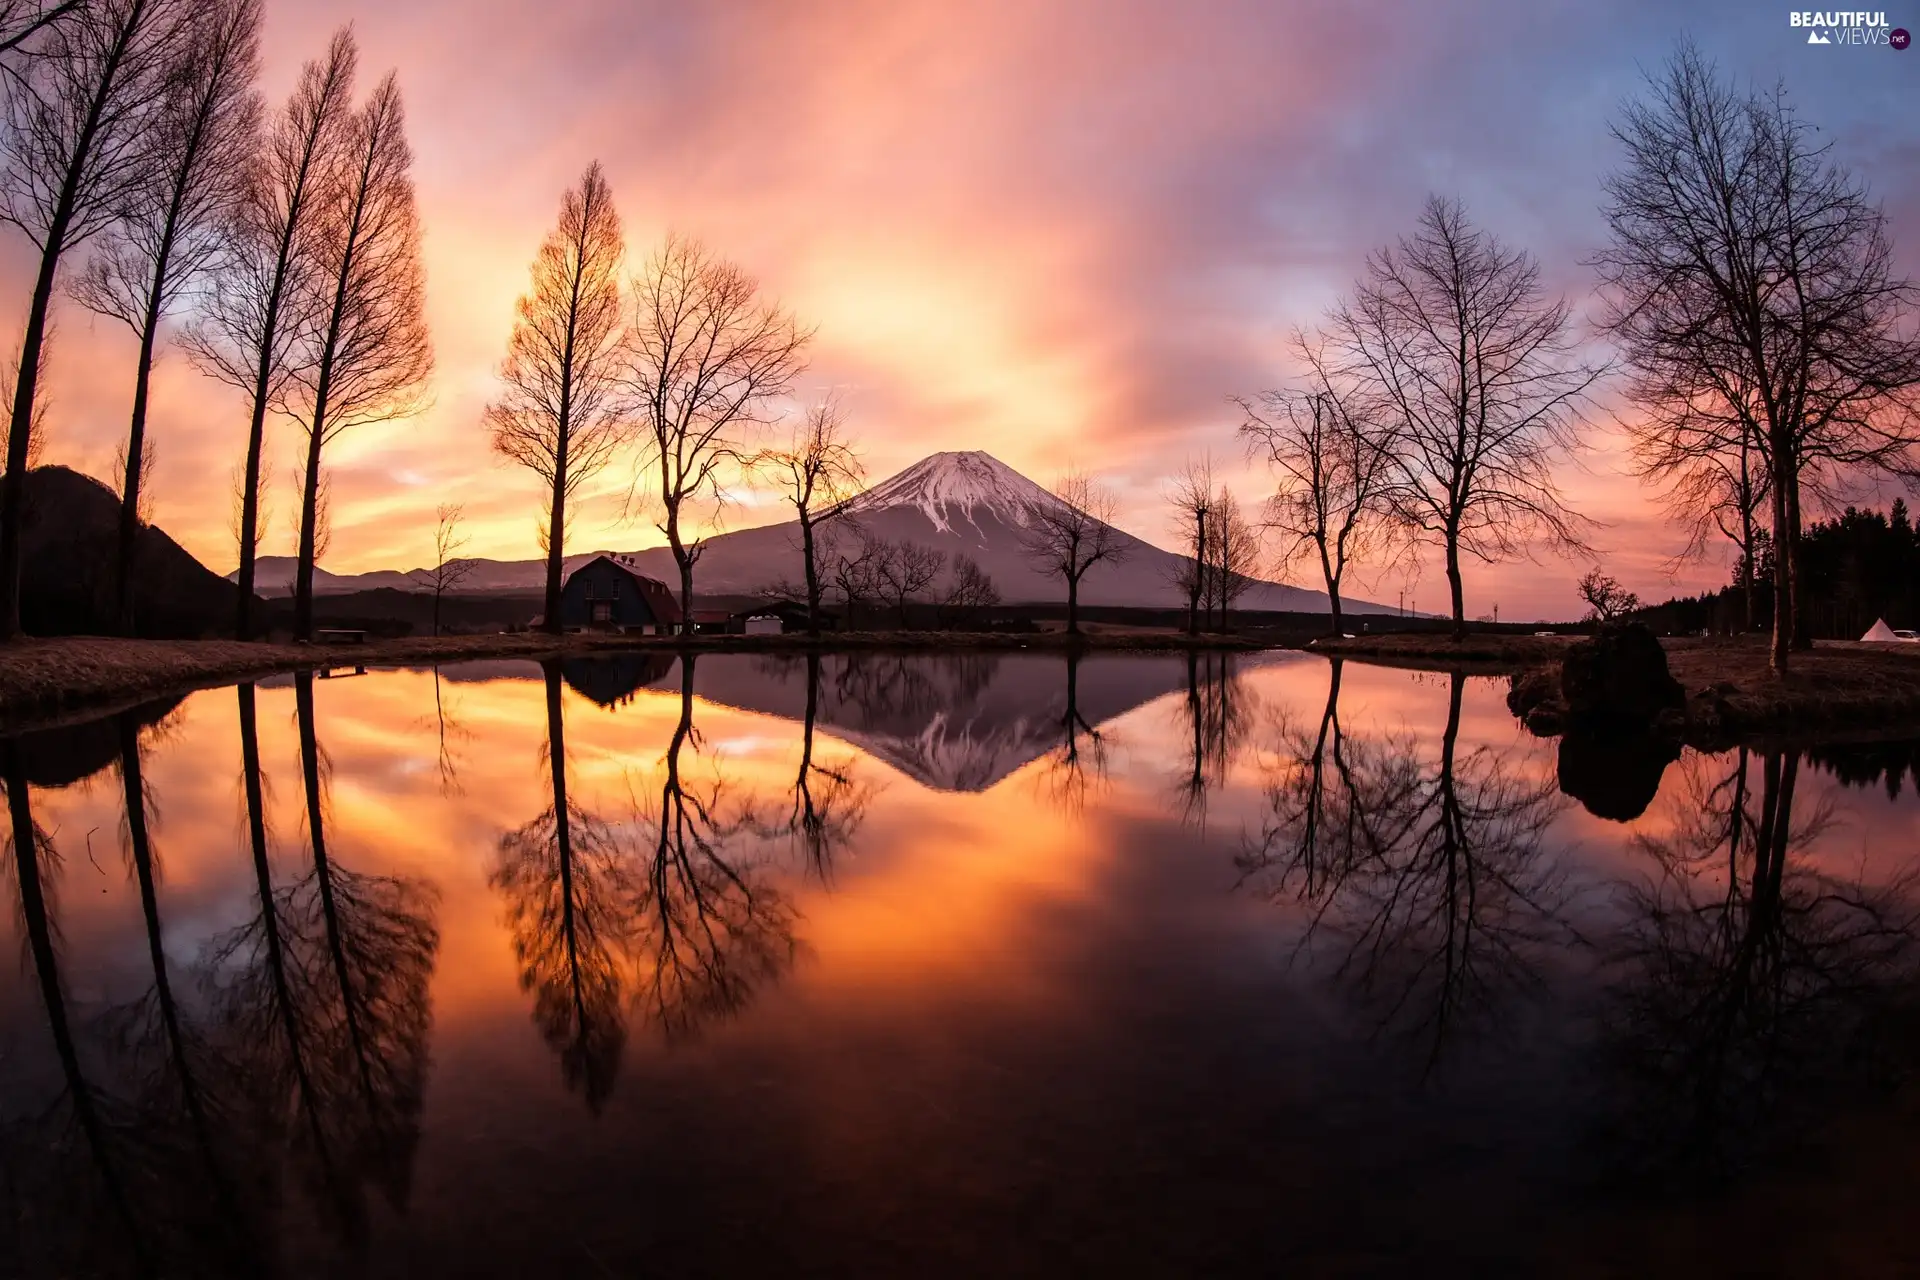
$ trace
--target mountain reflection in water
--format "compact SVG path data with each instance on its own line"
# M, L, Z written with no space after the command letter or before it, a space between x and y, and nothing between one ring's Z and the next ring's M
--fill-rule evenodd
M1664 760L1645 812L1564 794L1562 752L1512 723L1496 682L1324 662L1309 656L816 655L486 664L242 685L0 742L8 806L0 1006L0 1275L731 1274L774 1267L822 1273L1431 1274L1888 1274L1920 1269L1904 1208L1919 1183L1909 1091L1920 980L1920 772L1914 743L1777 747Z

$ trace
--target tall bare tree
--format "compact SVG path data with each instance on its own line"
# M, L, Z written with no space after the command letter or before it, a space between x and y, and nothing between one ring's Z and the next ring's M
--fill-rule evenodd
M687 634L694 630L692 606L693 574L705 540L689 536L690 507L705 498L719 500L728 469L742 467L750 457L750 434L771 419L774 400L785 395L802 368L811 333L778 303L760 300L757 283L737 266L716 258L695 241L671 235L633 280L634 318L630 330L625 379L632 398L643 459L631 493L638 500L645 471L653 470L659 486L660 524L679 570L681 606Z
M1084 577L1097 563L1122 561L1130 551L1123 536L1113 524L1117 506L1113 495L1082 472L1069 469L1052 488L1053 502L1037 503L1028 508L1028 523L1021 535L1022 548L1029 561L1042 573L1061 579L1067 590L1067 634L1079 635L1079 590Z
M1167 495L1173 518L1173 530L1183 550L1183 562L1176 584L1186 597L1189 635L1198 636L1203 622L1201 607L1205 593L1210 540L1210 517L1215 497L1210 459L1190 460L1183 473L1176 478Z
M432 593L432 635L440 635L443 597L449 592L456 589L472 575L476 567L474 561L460 555L470 541L461 529L464 517L464 504L441 504L436 510L433 565L416 571L410 576Z
M239 480L237 601L234 633L241 639L253 638L256 564L263 518L262 479L267 415L285 396L296 361L311 353L300 339L326 300L313 281L320 271L320 214L353 118L352 91L358 53L350 30L343 27L333 35L325 58L307 62L289 99L271 121L264 142L245 169L244 195L226 223L218 269L183 342L196 367L250 395L247 449Z
M143 137L166 82L191 7L182 0L95 0L36 30L25 65L10 73L5 139L7 166L0 184L0 219L24 231L40 253L15 379L5 474L0 479L0 640L19 635L20 549L24 480L44 345L59 266L66 253L110 225L145 179L149 154Z
M1259 528L1244 515L1237 499L1228 487L1220 486L1210 506L1210 531L1205 562L1203 603L1218 630L1225 630L1231 609L1253 584L1261 553Z
M319 532L322 454L325 444L351 429L417 412L433 359L424 314L424 274L420 257L420 230L411 175L411 152L405 138L403 105L396 77L389 72L352 120L343 154L344 176L321 208L316 227L324 304L289 386L298 408L295 415L307 435L295 598L295 635L310 638L313 618L313 580Z
M809 611L808 634L819 635L823 582L818 527L843 513L849 500L859 492L864 473L863 463L844 434L845 414L839 402L830 396L809 407L783 447L764 451L756 460L757 468L778 486L782 499L794 507L800 528L805 592Z
M603 170L596 160L563 199L559 222L542 244L531 269L531 289L518 300L517 317L500 375L505 392L487 408L486 419L496 451L534 472L548 485L544 628L557 635L561 629L560 604L568 501L582 483L606 466L619 444L621 419L617 384L623 328L619 274L625 250L621 225Z
M259 68L260 0L214 0L196 9L141 138L143 180L126 193L127 202L74 287L76 298L90 310L126 323L138 337L131 415L125 445L121 505L113 570L115 619L122 634L134 634L134 554L140 523L151 374L161 325L186 291L209 269L221 247L220 227L236 210L257 139L260 105L253 87Z
M1609 297L1605 319L1633 374L1628 393L1642 411L1633 440L1643 471L1656 479L1680 478L1737 447L1757 448L1765 469L1775 556L1772 667L1783 672L1798 638L1798 543L1804 495L1818 501L1851 482L1880 471L1914 474L1920 465L1920 288L1896 273L1883 211L1791 106L1783 88L1741 91L1690 45L1683 45L1638 101L1627 104L1613 130L1626 159L1605 181L1610 242L1596 260Z
M1331 364L1321 337L1295 334L1294 345L1305 368L1300 387L1268 393L1258 402L1238 401L1246 417L1240 431L1257 453L1264 454L1278 485L1266 505L1265 524L1283 539L1278 558L1287 567L1308 554L1317 557L1329 599L1331 630L1336 635L1342 631L1341 587L1349 566L1376 549L1391 528L1392 433L1381 427L1379 406L1369 400L1364 382Z
M1465 554L1489 563L1526 552L1533 538L1576 547L1583 521L1563 503L1553 467L1575 444L1585 399L1601 372L1574 360L1569 304L1544 294L1536 260L1471 224L1459 202L1432 196L1412 235L1371 255L1353 296L1334 310L1329 337L1340 362L1364 375L1394 424L1397 467L1393 492L1396 513L1409 527L1442 545L1450 591L1454 634L1465 634L1466 620L1461 562Z

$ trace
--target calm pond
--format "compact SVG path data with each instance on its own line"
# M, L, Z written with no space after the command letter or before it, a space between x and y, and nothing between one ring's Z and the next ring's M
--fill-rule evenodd
M1505 682L1269 657L850 656L486 664L261 681L2 743L11 833L0 881L0 1275L1536 1275L1919 1274L1920 1115L1908 1078L1920 1055L1920 748L1910 744L1613 759L1531 738L1504 710Z

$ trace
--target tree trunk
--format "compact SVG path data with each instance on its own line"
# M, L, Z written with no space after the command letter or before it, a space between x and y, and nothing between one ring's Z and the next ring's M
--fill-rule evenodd
M808 610L807 635L818 638L820 632L819 618L821 607L821 589L817 566L813 522L807 508L803 505L798 508L803 544L803 564Z
M20 635L21 544L24 519L25 477L29 459L29 445L46 324L62 245L65 237L67 217L57 219L42 258L23 338L4 477L0 477L0 640L10 640Z
M1774 602L1770 652L1770 668L1777 675L1783 675L1789 670L1795 613L1789 565L1793 554L1787 505L1787 477L1792 464L1777 447L1774 452L1775 466L1771 499L1774 540Z
M1319 547L1324 579L1329 599L1331 628L1332 633L1336 638L1342 634L1342 615L1339 591L1339 577L1334 570L1324 542L1320 541Z
M1787 494L1787 512L1790 554L1785 557L1787 577L1791 598L1792 630L1792 648L1809 651L1813 646L1812 633L1812 619L1804 605L1800 568L1801 516L1797 466L1792 474Z
M1463 586L1459 555L1459 545L1457 529L1448 528L1446 542L1446 570L1449 584L1452 614L1452 635L1457 638L1463 638L1466 634Z
M301 529L298 549L296 571L295 638L302 641L311 641L313 618L313 584L317 539L319 472L323 435L321 415L317 410L310 437L303 488Z
M257 527L259 520L259 491L268 387L270 379L269 357L263 354L249 429L248 444L242 480L242 504L239 533L240 542L235 623L235 638L242 641L254 639L252 606L255 593Z
M543 630L554 635L562 634L562 579L565 518L565 449L563 441L557 455L553 493L551 497L545 587L545 603L542 624Z
M1071 636L1079 636L1078 601L1078 575L1070 573L1067 577L1068 596L1067 601L1067 633Z
M126 637L135 635L134 598L134 563L140 526L139 509L145 434L155 338L159 319L157 291L150 297L137 359L136 378L126 455L121 505L119 515L114 572L114 612L116 632ZM164 260L157 271L164 274Z
M436 581L433 599L432 618L432 636L438 638L441 631L441 608L443 589L440 582Z

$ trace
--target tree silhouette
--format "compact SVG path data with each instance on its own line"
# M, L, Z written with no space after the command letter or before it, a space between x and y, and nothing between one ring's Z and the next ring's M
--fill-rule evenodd
M146 439L151 377L162 323L221 252L220 229L242 202L250 157L258 144L259 98L253 87L259 65L260 0L210 0L193 8L162 73L163 87L142 127L142 174L73 291L87 309L124 322L139 340L130 418L123 456L122 496L113 569L113 614L121 635L134 635L135 543L149 498L141 489L149 457Z
M544 665L547 738L545 757L551 786L550 802L534 819L502 837L490 884L504 897L522 988L534 995L534 1021L548 1045L559 1055L563 1080L597 1115L613 1092L625 1039L626 968L631 924L626 915L631 871L608 823L569 796L560 664L550 661Z
M620 222L604 172L596 160L563 198L558 224L542 243L532 265L529 291L519 298L507 356L499 370L504 392L486 409L486 423L496 452L534 472L547 486L546 567L543 628L560 634L563 557L570 502L580 485L606 466L618 444L622 413L614 390L623 330L619 273L625 250Z
M256 560L263 522L260 488L267 414L282 402L296 363L303 355L303 338L322 305L310 286L323 242L315 232L352 116L352 88L358 53L349 27L333 35L325 59L306 62L287 102L270 122L254 162L246 167L244 198L226 225L213 285L182 341L199 369L249 395L248 444L237 482L239 491L236 638L253 638Z

